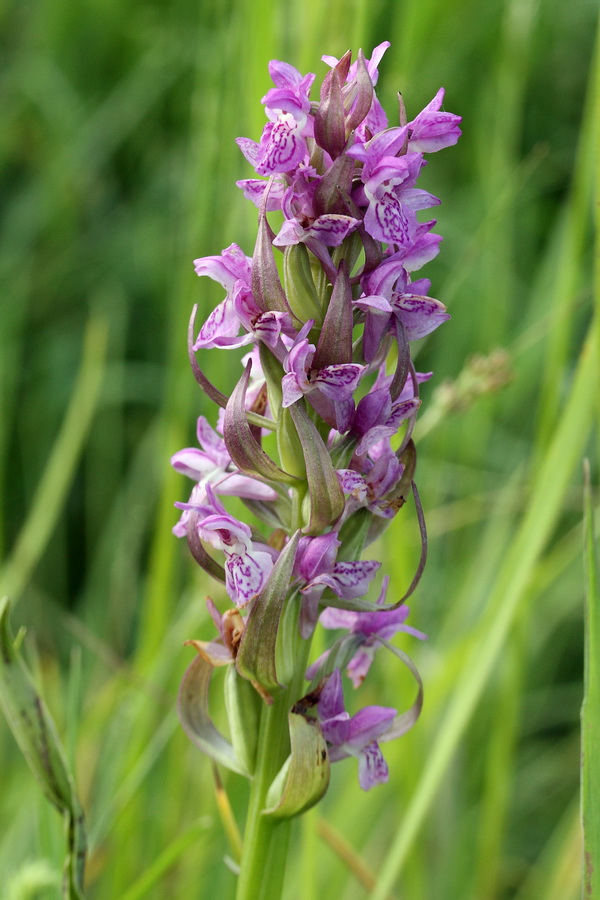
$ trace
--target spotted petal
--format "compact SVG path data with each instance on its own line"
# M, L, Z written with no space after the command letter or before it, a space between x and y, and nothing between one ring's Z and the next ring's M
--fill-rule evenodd
M192 349L196 351L202 348L218 347L221 339L236 338L240 325L239 319L233 307L231 300L227 296L210 314L208 318L202 326Z
M331 574L325 573L317 576L303 591L320 584L330 588L336 595L345 599L351 599L363 596L367 591L370 584L381 564L373 560L367 561L344 561L336 563Z
M327 366L319 370L316 376L311 383L315 387L319 387L323 394L335 401L347 400L351 397L358 384L365 367L359 364L350 363Z
M229 595L239 608L246 606L253 598L259 595L264 586L273 567L273 561L269 553L254 550L239 554L232 554L225 562L226 582L226 587Z
M274 121L266 124L260 144L260 160L256 168L257 173L261 175L269 175L281 172L289 172L294 170L304 158L307 152L306 144L301 135L299 124L292 114L283 113Z
M389 770L380 748L376 741L374 741L362 750L359 756L359 781L360 787L364 790L368 790L378 784L386 783L389 779Z
M364 224L368 233L377 240L389 243L396 243L404 247L409 246L413 239L416 222L414 214L411 210L405 208L393 191L380 191L376 199L371 201L365 215Z
M416 340L430 333L450 318L445 306L439 301L433 298L410 294L404 294L393 300L394 310L404 327L409 340Z

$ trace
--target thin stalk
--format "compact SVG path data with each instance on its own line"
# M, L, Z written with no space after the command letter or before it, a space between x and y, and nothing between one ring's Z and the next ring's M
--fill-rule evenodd
M311 641L301 639L298 634L296 651L294 657L298 662L295 674L288 687L283 689L275 696L272 704L262 708L255 775L252 784L242 854L242 863L236 896L236 900L279 900L282 894L291 824L291 819L280 820L264 815L268 790L290 752L288 712L301 695L304 676Z

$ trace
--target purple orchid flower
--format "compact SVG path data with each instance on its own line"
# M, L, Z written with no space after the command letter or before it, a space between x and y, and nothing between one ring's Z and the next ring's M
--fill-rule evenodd
M277 500L277 493L268 485L240 472L234 468L224 440L208 423L204 416L200 416L197 421L197 438L201 448L186 448L175 453L171 458L171 464L178 471L202 485L210 484L215 494L225 495L265 501ZM186 530L177 525L175 533L182 537Z
M347 666L347 673L356 689L361 685L371 666L376 650L382 646L381 639L388 641L398 632L404 632L412 635L420 640L427 640L427 635L405 623L410 611L408 606L404 604L395 609L366 612L346 610L329 607L322 612L319 621L327 629L347 629L350 635L358 635L364 639L360 647ZM306 671L306 677L312 679L328 655L327 651ZM381 606L385 605L390 576L385 576L382 581L382 589L376 604Z
M402 325L407 340L416 340L429 334L450 317L442 303L435 299L418 293L394 291L390 299L380 294L376 295L362 296L353 302L354 306L365 313L365 328L363 334L363 353L365 360L369 363L376 359L384 337L388 332L396 337L395 320Z
M230 346L236 342L240 321L235 309L234 300L240 292L247 293L251 291L251 259L246 256L237 244L232 244L218 256L202 257L194 261L195 271L200 276L207 276L221 284L227 290L227 297L211 313L201 329L193 350L211 346Z
M280 176L271 176L270 180L258 179L243 179L236 182L236 184L243 192L246 198L250 200L258 209L262 208L264 202L264 208L266 212L281 210L284 196L289 187L287 177L279 175ZM267 187L268 191L267 197L263 200Z
M416 211L438 205L440 200L426 191L414 187L424 162L422 153L403 153L409 133L407 125L379 133L364 145L358 143L348 150L348 156L355 158L363 163L361 175L363 185L355 195L355 201L362 205L363 197L368 205L364 221L365 228L372 237L383 242L397 244L404 249L408 249L415 240L418 224L415 215Z
M390 127L375 92L379 64L390 43L375 46L370 59L322 57L330 67L317 100L310 100L314 74L303 75L287 63L272 60L269 69L273 84L262 99L268 120L258 142L242 137L236 141L257 175L237 183L259 210L259 232L252 259L234 243L219 255L195 259L196 274L210 277L224 287L225 295L195 336L188 333L188 349L195 380L220 409L216 432L201 415L197 424L198 446L185 448L172 456L172 466L196 482L174 531L185 537L199 566L225 586L232 603L223 616L208 602L219 636L210 642L192 642L202 657L192 671L209 677L211 666L228 666L227 684L233 693L246 678L268 704L281 695L281 684L296 686L298 631L291 632L300 605L299 637L309 638L319 618L325 629L345 629L324 655L305 672L313 689L296 703L300 717L316 704L320 727L308 728L304 750L291 739L291 757L274 784L266 804L279 814L293 815L312 805L326 786L324 739L332 762L354 755L359 761L359 782L365 790L388 780L388 769L378 744L404 733L419 716L422 683L412 663L396 648L419 683L419 694L409 713L399 717L391 707L369 706L352 716L344 708L341 668L358 688L370 669L376 651L400 631L424 640L425 635L406 624L409 607L385 608L389 579L384 577L376 604L359 600L373 591L379 561L356 559L396 513L411 481L423 547L411 594L425 562L425 526L413 478L416 452L410 438L420 402L418 384L431 376L414 372L411 342L426 336L449 317L444 306L431 295L430 281L411 275L437 254L441 238L419 212L438 205L438 198L417 186L425 155L457 141L460 118L442 111L444 89L410 122L401 103L399 126ZM248 348L244 374L229 399L206 378L194 353L209 348ZM225 751L215 744L205 699L199 717L189 675L182 703L201 747L221 762ZM268 541L224 508L225 496L237 496L271 530ZM246 722L236 701L228 706L233 743L244 747ZM273 725L287 736L291 696L273 706ZM261 778L270 766L269 748L259 741L254 770ZM261 424L274 432L261 445ZM394 439L404 422L402 442L396 452Z
M245 157L253 166L259 175L269 175L282 172L293 172L300 163L308 159L308 150L303 135L302 120L298 121L292 113L282 113L273 121L268 122L263 131L259 145L247 138L237 138L237 143Z
M355 455L362 458L373 446L397 433L400 423L416 413L420 405L420 399L414 395L414 388L410 376L399 396L393 402L389 389L390 375L376 381L371 391L360 400L354 416L351 431L360 437L355 450Z
M381 364L377 378L370 392L361 399L356 409L352 424L351 432L361 437L356 447L354 460L364 456L368 452L373 460L382 452L374 449L384 440L396 434L400 423L416 413L421 401L415 394L415 387L411 373L407 378L403 388L396 399L392 401L390 390L393 376L385 374L385 366ZM415 373L414 377L418 385L429 380L433 373ZM364 460L357 463L362 472L365 466Z
M395 254L384 261L373 273L369 273L361 282L365 293L354 302L354 306L365 313L365 328L363 336L363 348L365 360L369 362L374 358L385 334L389 331L395 333L392 324L395 318L401 323L408 340L415 340L426 336L450 318L445 306L439 301L426 295L431 283L426 278L411 282L404 264L404 259Z
M320 180L312 168L303 168L297 175L292 184L283 195L281 207L285 217L283 225L273 242L274 246L289 246L303 242L313 249L319 244L329 247L338 247L350 232L360 225L360 220L347 215L331 214L315 215L313 208L313 199Z
M335 762L352 755L359 760L359 782L362 790L368 790L378 784L387 783L389 776L389 770L377 742L389 729L397 713L396 709L379 706L368 706L359 711L356 715L351 717L345 709L339 669L335 669L322 689L317 709L321 728L329 747L329 760Z
M458 126L462 120L460 116L440 111L444 97L444 88L440 88L436 95L408 126L409 130L409 150L421 152L435 152L456 144L462 132Z
M304 76L293 66L283 61L273 60L269 63L269 73L276 88L270 89L261 101L266 108L293 112L299 119L302 115L307 116L310 110L310 91L315 78L314 74L310 73Z
M384 158L373 169L372 173L364 185L364 191L369 203L364 220L364 226L368 233L377 240L397 244L405 248L410 246L414 241L417 229L416 211L429 208L438 204L439 200L428 192L414 187L423 162L421 154L409 154L396 159Z
M317 619L319 602L325 589L329 588L339 597L346 599L355 599L365 595L377 571L380 567L380 563L372 560L335 561L340 542L335 531L314 537L304 537L300 539L293 572L305 585L299 590L303 597L301 624L301 633L306 638L312 633Z
M265 544L253 543L250 527L231 516L216 498L209 483L204 486L204 497L192 495L188 504L175 504L185 510L194 510L203 514L197 525L198 534L201 539L224 553L225 561L226 588L229 595L238 608L244 607L261 592L273 567L273 557L275 552Z
M273 60L268 68L276 87L268 91L262 101L270 118L262 133L260 144L245 138L238 138L237 143L247 160L252 164L259 175L270 175L283 172L292 173L298 165L308 159L308 150L305 139L313 134L313 122L309 115L310 107L309 93L315 76L311 74L302 77L298 71L291 65Z
M311 368L311 363L316 351L315 345L309 343L306 336L314 324L313 320L309 320L300 331L289 350L284 362L285 375L282 381L283 396L282 407L288 407L305 395L311 395L311 401L322 417L341 432L346 431L350 424L354 407L352 396L365 369L364 365L352 363L334 364L318 369Z
M404 469L391 447L389 437L372 445L369 449L368 454L361 457L363 473L350 469L337 470L337 476L341 487L347 498L342 519L343 521L359 508L366 508L374 514L383 518L391 519L397 512L398 504L385 499L386 495L398 484Z
M237 245L233 244L218 257L206 257L195 260L195 271L200 276L207 275L227 289L227 296L213 311L201 328L193 347L194 351L209 348L240 348L260 339L273 349L278 343L282 332L295 334L289 313L274 311L262 312L254 298L251 287L251 259L245 256ZM245 334L238 335L241 326Z

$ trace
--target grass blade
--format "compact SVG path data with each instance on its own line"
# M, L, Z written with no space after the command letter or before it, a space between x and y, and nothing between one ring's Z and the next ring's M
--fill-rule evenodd
M586 459L584 496L585 510L584 558L586 592L584 697L581 715L582 729L582 769L581 800L584 837L583 881L582 898L595 898L600 897L600 806L598 802L600 795L600 583L596 549L589 466Z

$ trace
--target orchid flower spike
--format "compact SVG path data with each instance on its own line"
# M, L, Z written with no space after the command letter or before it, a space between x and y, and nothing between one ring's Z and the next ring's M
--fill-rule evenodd
M390 774L379 743L397 738L415 723L422 705L422 681L410 657L393 643L425 639L423 632L408 624L407 598L417 586L427 555L426 527L416 484L416 448L411 435L422 401L419 389L433 374L416 372L412 348L445 323L450 315L419 270L438 253L441 239L430 212L441 201L419 185L427 155L455 145L460 135L460 117L444 109L444 88L411 119L401 103L400 122L390 124L376 94L380 66L390 43L382 42L369 54L326 56L321 87L313 92L314 74L305 74L277 59L268 65L273 87L261 98L267 119L258 140L240 136L236 142L253 171L237 185L258 210L255 246L243 248L234 243L218 254L197 257L195 273L219 283L225 295L198 328L192 314L186 343L193 374L204 394L216 404L214 429L205 414L196 418L196 444L173 452L172 467L194 482L188 501L174 504L182 511L173 533L186 539L195 560L221 592L208 602L212 635L188 642L198 653L184 676L179 698L180 719L191 740L217 763L253 779L237 900L258 896L257 878L269 864L274 823L295 817L318 801L328 788L331 765L348 757L357 758L359 785L366 790L386 782ZM369 547L405 505L414 502L421 540L420 561L408 588L392 584ZM342 681L347 675L359 696L375 660L395 664L401 659L418 683L417 698L407 712L390 679L387 693L393 705L367 705L352 714L345 709ZM209 685L214 669L223 668L229 735L218 730L209 712ZM200 366L215 351L232 353L228 372L238 374L230 394L210 381ZM325 629L326 651L311 663L311 641L316 629Z

